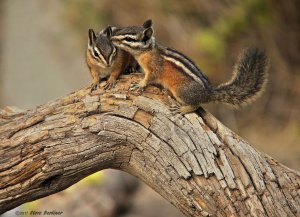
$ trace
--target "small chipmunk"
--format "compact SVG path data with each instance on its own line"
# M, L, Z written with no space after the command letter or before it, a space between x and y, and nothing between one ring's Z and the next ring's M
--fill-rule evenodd
M98 86L101 79L109 77L106 84L104 88L106 89L110 89L115 86L117 79L122 72L123 74L126 70L133 71L137 67L137 63L132 56L128 53L122 50L115 47L111 42L110 38L114 32L117 28L109 26L97 34L92 30L94 29L89 29L88 34L88 45L86 53L86 61L93 79L91 87L91 91L95 90Z
M226 83L213 87L209 80L191 60L180 52L156 43L151 20L146 20L142 26L131 26L120 29L115 32L111 38L114 45L128 52L133 55L145 73L145 78L136 86L141 89L145 88L148 84L158 84L169 90L175 98L182 106L175 108L174 111L183 114L193 112L199 108L201 104L211 102L221 102L230 104L236 107L244 104L249 103L262 93L267 80L267 67L268 63L267 58L264 53L255 49L248 49L243 52L236 63L233 72L233 77Z

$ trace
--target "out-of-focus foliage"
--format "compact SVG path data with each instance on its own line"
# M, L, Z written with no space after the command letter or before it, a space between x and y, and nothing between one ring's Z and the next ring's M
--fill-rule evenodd
M88 28L87 24L90 24L90 27L96 28L102 26L103 26L110 20L106 19L108 18L108 14L105 13L105 8L101 7L101 4L95 4L95 1L79 0L78 1L66 0L65 3L68 10L66 10L63 16L64 19L68 22L75 27L77 27L73 29L78 33L76 34L82 34L82 30L86 30L86 33Z
M234 5L230 8L223 14L219 16L216 20L206 26L203 30L199 30L195 37L196 41L199 45L200 50L201 49L211 57L216 59L216 61L224 59L227 51L227 46L228 41L236 39L237 36L243 33L247 32L247 30L253 26L260 27L266 27L270 25L271 18L270 15L270 11L267 10L267 6L265 2L260 0L248 0L244 1L241 1Z
M71 193L79 187L83 185L87 185L100 186L103 184L104 175L103 172L99 172L95 173L78 182L77 184L72 186L67 189L66 188L66 192Z

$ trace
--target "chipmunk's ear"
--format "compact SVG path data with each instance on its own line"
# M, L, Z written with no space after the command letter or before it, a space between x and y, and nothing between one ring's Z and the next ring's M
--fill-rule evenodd
M92 46L96 38L95 31L94 33L93 29L89 29L88 34L88 45L91 46Z
M112 30L111 26L108 26L105 31L107 36L110 38L112 35Z
M149 40L152 36L154 32L153 28L152 27L152 20L150 19L148 20L146 20L143 25L143 26L145 30L143 32L143 39L142 39L144 42Z
M152 27L152 21L153 20L149 19L147 20L143 23L143 27L146 29Z
M154 32L153 28L151 27L147 28L143 31L143 37L142 41L146 42L147 41L151 38Z

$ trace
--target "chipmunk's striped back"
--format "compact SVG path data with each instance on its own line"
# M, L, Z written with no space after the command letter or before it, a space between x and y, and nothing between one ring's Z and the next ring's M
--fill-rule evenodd
M204 86L208 88L210 87L210 83L208 79L195 64L195 63L186 56L178 51L171 49L171 48L159 46L158 48L161 53L163 57L166 61L169 61L174 64L182 70L182 73L186 74L192 78L196 81L203 84Z

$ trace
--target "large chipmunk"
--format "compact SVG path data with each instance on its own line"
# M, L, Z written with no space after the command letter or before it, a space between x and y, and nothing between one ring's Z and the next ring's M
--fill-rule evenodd
M170 91L175 98L182 106L175 108L174 112L183 114L196 111L202 103L216 102L220 102L232 105L235 107L252 102L257 97L261 94L267 81L267 72L268 60L264 53L256 49L247 49L241 54L236 63L233 70L233 76L229 81L214 88L209 80L194 63L194 62L180 52L156 43L151 20L146 20L142 26L131 26L116 30L111 38L114 45L133 55L145 73L144 79L138 84L138 88L142 89L151 84L157 84L162 86L166 89Z
M108 78L106 85L103 87L106 89L110 89L114 87L120 74L126 71L133 71L137 67L137 63L134 59L129 53L119 49L114 46L111 42L110 38L114 32L117 28L109 26L97 34L92 30L94 29L89 29L88 34L88 46L86 52L86 61L93 79L91 87L91 91L95 90L98 86L101 79Z

